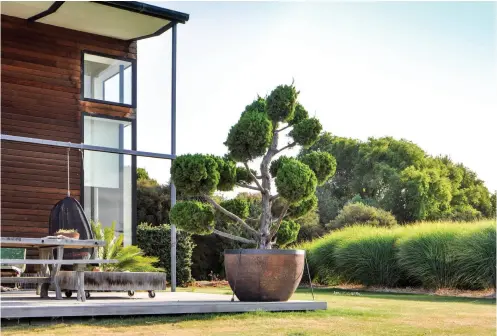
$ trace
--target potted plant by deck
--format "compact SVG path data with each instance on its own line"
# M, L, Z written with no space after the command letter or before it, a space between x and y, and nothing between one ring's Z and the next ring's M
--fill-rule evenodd
M282 247L296 240L300 226L294 220L317 208L317 199L315 195L316 186L327 181L335 172L336 160L326 152L315 152L296 158L281 156L282 152L295 146L310 147L317 139L323 127L316 118L309 118L308 113L301 104L297 102L298 93L293 85L279 85L265 98L259 97L245 108L238 121L230 130L225 143L228 149L227 155L220 157L211 155L193 154L178 156L173 162L171 169L172 181L183 196L196 196L179 202L171 209L170 220L179 228L195 234L215 234L251 245L255 248L225 251L225 272L231 287L240 301L287 301L297 288L304 270L304 250L272 249L273 246ZM212 194L216 191L231 191L236 187L252 190L261 194L261 215L257 218L248 218L248 203L238 199L218 202ZM215 227L214 217L218 215L225 216L236 226L243 228L246 238ZM249 169L249 163L260 159L259 171ZM286 132L290 142L279 145L280 136ZM277 193L271 192L275 185Z
M69 238L75 239L79 239L80 235L76 229L60 229L54 234L57 236L63 236Z

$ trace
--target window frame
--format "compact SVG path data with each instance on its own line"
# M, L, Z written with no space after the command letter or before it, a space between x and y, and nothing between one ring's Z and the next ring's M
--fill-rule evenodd
M137 104L137 60L125 57L116 56L98 52L87 50L81 50L81 72L80 79L81 83L80 96L80 100L102 104L132 108L136 108ZM117 60L124 61L131 63L131 71L132 75L131 82L131 104L122 103L90 98L85 97L85 88L84 65L84 58L85 54L89 55L93 55ZM113 76L106 79L107 80L113 77Z
M131 223L131 237L132 245L136 245L137 225L137 182L137 163L136 156L132 154L131 167L131 195L132 199L131 202L132 206ZM136 118L121 117L108 115L99 113L85 112L81 112L80 133L81 143L84 143L84 134L85 129L84 126L84 117L92 117L104 119L121 121L130 122L132 129L131 136L132 150L136 150L137 140L136 142L137 132L136 127L137 125ZM85 190L84 153L81 158L80 167L80 203L84 210L85 204L84 205L85 196ZM125 154L117 154L121 156Z

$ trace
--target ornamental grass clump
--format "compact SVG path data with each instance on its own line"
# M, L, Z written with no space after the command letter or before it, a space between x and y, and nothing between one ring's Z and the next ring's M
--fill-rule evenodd
M496 278L496 227L493 221L463 223L447 222L428 222L391 228L366 225L355 225L334 231L319 239L301 245L307 252L310 271L314 281L329 285L343 284L348 282L368 286L381 286L392 287L399 286L422 287L429 289L454 288L475 290L493 288L495 292Z
M396 286L401 278L401 270L397 262L396 256L397 250L396 246L397 232L394 230L364 226L362 227L354 227L351 233L346 239L341 240L335 249L335 255L336 267L341 276L350 282L359 283L368 286L384 286L391 287Z
M411 280L420 282L423 287L436 289L443 288L453 288L458 287L461 283L458 275L459 271L459 267L456 255L454 252L454 246L464 233L469 231L469 227L462 225L441 223L439 224L425 224L408 226L404 229L404 233L398 241L398 253L397 258L400 268L404 271Z
M322 129L320 122L315 118L310 118L306 110L298 101L298 92L293 85L279 85L265 98L259 97L246 106L237 123L231 127L226 140L227 154L222 157L200 154L190 154L178 156L173 162L171 169L172 181L180 192L187 196L194 196L197 201L180 201L170 211L170 222L189 232L203 235L212 233L263 249L270 249L274 246L284 247L296 240L301 226L293 220L301 217L317 208L316 187L325 183L334 175L336 168L336 160L328 153L310 153L300 159L282 156L281 153L296 146L307 148L315 143ZM240 187L261 193L261 210L258 218L249 218L248 207L240 202L229 200L217 202L213 195L215 191L230 191L236 187ZM234 223L243 230L243 235L236 235L225 228L215 226L217 216L222 216L225 223ZM280 145L281 136L288 128L288 140L286 144ZM249 164L255 160L261 160L258 170L250 168ZM276 185L276 193L271 190Z
M462 234L452 247L452 252L456 261L457 279L462 285L472 289L493 288L495 292L497 279L496 278L496 266L497 262L496 257L496 229L495 225L484 227L478 227L468 232Z

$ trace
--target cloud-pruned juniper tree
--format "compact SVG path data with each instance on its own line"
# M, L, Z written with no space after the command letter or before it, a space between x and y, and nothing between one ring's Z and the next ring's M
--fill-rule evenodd
M299 218L317 208L316 187L325 183L335 174L336 161L332 155L323 151L310 152L299 159L283 156L275 157L284 151L297 145L307 148L314 144L323 128L317 118L310 118L307 111L297 102L298 93L293 85L279 85L265 98L259 97L245 108L238 121L230 130L225 144L229 153L223 157L198 154L179 155L174 161L171 168L172 179L179 191L189 196L201 196L194 200L179 201L171 210L170 220L180 228L195 234L208 234L213 233L245 243L255 244L262 249L269 249L276 244L281 247L295 241L300 227L293 219ZM240 187L261 192L261 213L258 218L249 218L249 204L240 199L230 200L218 203L212 196L215 191L230 191L236 187ZM247 238L235 235L215 227L217 216L222 216L229 222L239 224ZM291 141L284 145L279 144L280 136L285 129ZM249 168L249 163L257 159L262 159L258 172ZM279 213L275 213L273 205L278 202ZM273 179L277 190L272 192L272 183Z

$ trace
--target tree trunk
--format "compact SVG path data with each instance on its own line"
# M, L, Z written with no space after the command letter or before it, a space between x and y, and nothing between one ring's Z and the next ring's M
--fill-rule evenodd
M262 212L261 216L259 246L260 249L271 249L272 245L270 232L272 221L271 204L272 206L271 195L271 179L269 169L272 157L277 153L278 139L278 132L273 131L273 137L271 145L268 151L262 160L260 168L262 177L262 187L266 190L262 194ZM273 125L275 131L277 125Z

